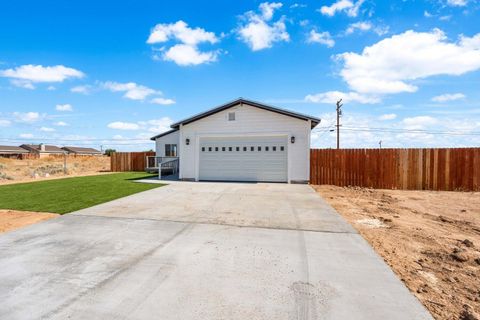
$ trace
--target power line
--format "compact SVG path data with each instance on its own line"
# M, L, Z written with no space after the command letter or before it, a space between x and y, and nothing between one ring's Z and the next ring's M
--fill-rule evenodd
M480 132L465 132L443 131L433 131L418 129L405 129L383 128L378 128L358 127L343 127L344 130L352 131L369 132L374 132L397 133L413 133L436 134L442 135L463 136L476 136L480 135Z

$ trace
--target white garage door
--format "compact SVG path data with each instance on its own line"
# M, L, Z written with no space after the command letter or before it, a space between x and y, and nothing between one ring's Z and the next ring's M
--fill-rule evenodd
M254 137L201 138L199 152L199 180L205 180L236 181L250 181L287 182L287 137L256 136Z

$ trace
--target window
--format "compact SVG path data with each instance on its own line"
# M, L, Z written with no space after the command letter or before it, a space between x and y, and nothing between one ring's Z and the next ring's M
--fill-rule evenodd
M218 151L220 149L217 147L215 147L215 151Z
M238 147L236 147L236 151L240 151L240 148Z
M165 144L165 156L168 157L176 157L177 155L177 145L175 144Z
M281 146L280 149L280 151L284 151L284 146Z
M231 152L232 151L232 147L230 147L227 149Z
M243 151L247 151L247 147L243 147Z
M265 148L265 151L269 151L269 147L267 145Z
M222 147L222 151L226 151L226 148L224 147Z
M258 151L261 151L262 150L261 146L258 146Z
M272 151L276 151L276 146L273 146L272 149Z
M202 152L205 152L205 147L203 147L201 148Z
M252 151L253 152L255 148L252 146L250 147L250 151Z
M212 147L209 147L208 150L210 153L212 151Z
M228 121L235 121L235 112L231 112L229 113L228 114Z

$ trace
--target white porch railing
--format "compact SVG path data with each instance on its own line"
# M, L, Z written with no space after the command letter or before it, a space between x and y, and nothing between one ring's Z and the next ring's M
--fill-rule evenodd
M163 157L151 156L147 156L146 159L146 165L147 163L146 171L158 170L159 175L159 179L161 179L162 174L162 170L165 171L171 172L171 174L175 174L178 173L179 165L179 161L178 157Z

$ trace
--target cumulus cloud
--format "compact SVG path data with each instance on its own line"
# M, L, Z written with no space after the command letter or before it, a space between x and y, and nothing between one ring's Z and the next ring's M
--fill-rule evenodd
M375 26L372 22L368 21L361 21L359 22L353 23L349 25L347 29L345 30L345 34L348 35L355 33L357 31L364 32L368 31L372 31L378 35L381 36L386 34L390 31L388 26L378 26L380 25Z
M33 65L23 65L12 69L0 70L0 76L10 78L13 85L34 90L34 83L43 83L62 82L67 79L72 78L80 78L84 77L84 73L78 70L61 65L51 66Z
M11 121L3 119L0 119L0 127L5 127L10 126L11 122Z
M330 48L334 46L335 42L332 38L329 32L322 32L320 33L314 30L310 30L309 36L307 40L308 43L319 43L325 45Z
M259 5L260 14L253 11L246 12L241 18L243 22L237 30L239 38L249 46L252 51L257 51L269 48L271 48L275 42L288 42L290 37L286 29L285 20L285 16L274 22L271 21L275 11L282 7L282 3L272 3L264 2Z
M171 99L161 98L163 97L158 97L151 100L150 103L162 105L168 105L175 104L175 100Z
M447 5L451 6L455 6L462 7L467 5L468 1L466 0L447 0Z
M139 125L135 123L124 122L116 121L118 122L113 122L108 124L107 127L112 129L123 130L136 130L140 129L140 127Z
M113 122L107 125L108 128L120 130L145 130L152 133L159 133L164 132L170 129L170 125L174 122L170 117L164 117L159 119L153 119L145 121L131 122L124 122L116 121L118 122Z
M397 118L397 115L393 113L389 113L391 114L384 114L380 116L379 117L378 119L382 121L393 120Z
M453 94L444 94L433 97L431 100L435 102L441 102L439 103L445 102L459 100L465 99L467 97L463 94L461 93L455 93Z
M54 132L55 130L54 128L46 127L41 127L39 130L43 132Z
M109 81L102 84L104 88L113 92L124 92L123 97L133 100L143 100L149 96L155 94L161 94L161 92L133 82L123 83Z
M36 122L42 119L42 116L37 112L24 112L26 113L20 112L15 112L14 111L13 116L17 122L31 123Z
M165 43L171 40L180 42L167 49L161 48L162 53L160 57L164 60L168 61L172 61L181 66L197 65L209 62L216 61L219 51L201 51L198 46L202 43L216 44L219 40L214 32L209 32L202 28L190 28L186 22L180 20L175 23L167 24L158 24L153 28L147 41L148 44L154 44ZM160 56L154 56L157 58Z
M33 138L34 136L33 134L29 133L23 133L18 135L20 136L18 137L23 138Z
M71 88L70 91L75 93L88 94L91 92L92 87L89 85L79 85L81 86L76 86Z
M71 104L57 104L56 106L56 110L59 111L71 111L69 112L73 111L73 108Z
M343 67L340 74L352 90L365 94L388 94L404 92L415 92L419 88L411 81L437 75L461 75L467 72L480 69L480 33L471 38L463 36L456 42L448 42L444 33L437 28L430 32L416 32L411 30L382 40L371 46L365 48L361 53L347 52L336 56L339 61L343 62Z
M309 94L303 99L308 102L319 103L331 104L335 104L341 98L345 103L350 102L357 102L363 104L374 104L380 102L380 98L373 96L364 95L354 92L327 91L329 92L318 93L316 94Z
M333 16L337 13L342 12L346 12L346 14L350 17L357 17L359 10L361 6L364 2L366 0L359 0L355 2L348 0L338 0L331 5L329 6L322 6L319 10L323 15L332 16Z
M408 117L403 119L402 123L404 124L406 129L414 130L423 129L429 126L435 125L439 122L436 118L429 116L416 116L414 117Z
M60 127L68 126L68 125L67 123L62 121L59 121L54 124L57 126L62 126Z

